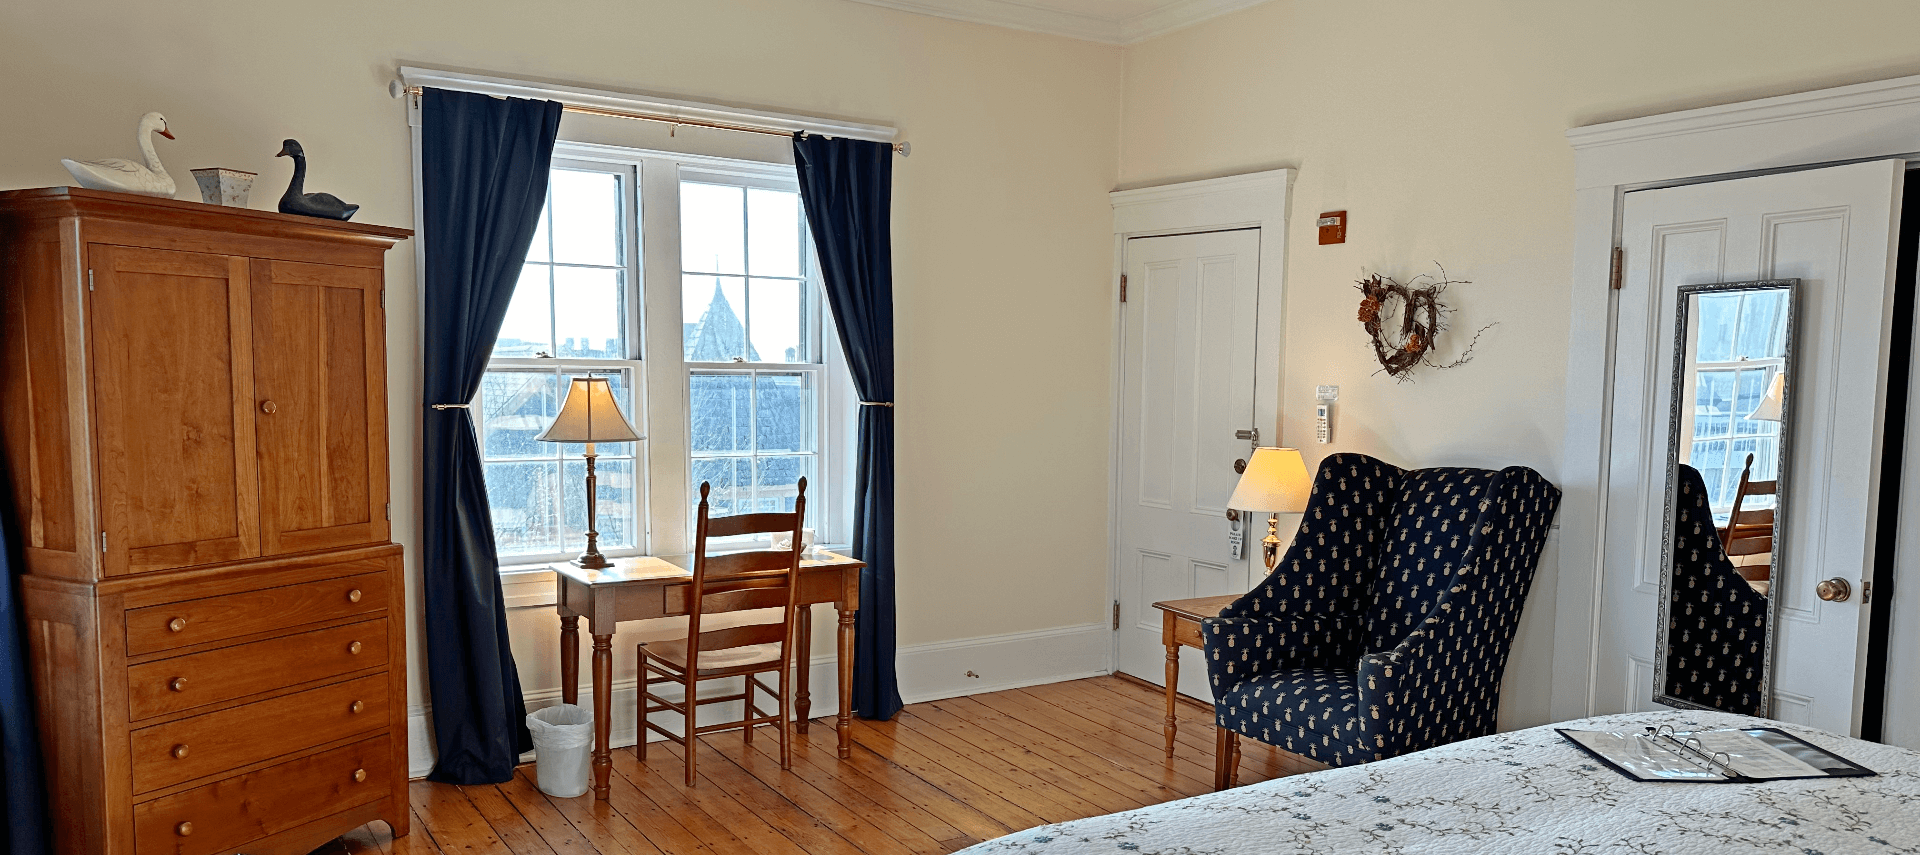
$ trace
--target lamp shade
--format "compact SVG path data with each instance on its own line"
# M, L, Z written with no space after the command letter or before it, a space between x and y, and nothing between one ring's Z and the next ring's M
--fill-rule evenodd
M1297 513L1306 511L1312 484L1301 453L1297 448L1256 448L1227 504L1230 508L1263 513Z
M1747 421L1769 421L1778 422L1782 420L1785 372L1780 372L1774 376L1762 400L1752 413L1746 416Z
M619 409L606 377L574 377L560 412L549 427L535 439L548 442L627 442L641 439Z

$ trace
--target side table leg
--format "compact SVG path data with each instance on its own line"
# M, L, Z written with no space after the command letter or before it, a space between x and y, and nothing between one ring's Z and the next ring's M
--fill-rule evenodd
M611 677L611 635L593 634L593 688L594 746L592 756L593 790L596 800L609 799L612 764L610 748Z
M854 630L857 611L839 608L838 660L837 664L839 697L838 730L838 756L842 759L850 758L851 752L852 684L854 661Z
M807 734L811 707L810 692L810 652L812 632L812 606L800 606L796 613L793 707L796 718L794 728L801 735Z
M567 704L578 704L579 651L578 646L578 627L579 617L575 615L563 615L561 619L560 650L563 702Z

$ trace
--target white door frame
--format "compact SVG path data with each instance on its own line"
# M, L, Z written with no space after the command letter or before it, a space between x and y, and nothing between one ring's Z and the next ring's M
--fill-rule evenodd
M1920 156L1920 75L1574 128L1566 133L1575 151L1575 220L1566 403L1566 422L1552 705L1554 721L1582 717L1595 711L1600 593L1608 461L1606 426L1610 421L1617 306L1609 284L1614 247L1618 245L1620 216L1627 191L1858 160ZM1889 674L1920 666L1920 654L1909 652L1904 663L1900 651L1920 638L1920 593L1912 583L1900 586L1891 615L1908 614L1907 627L1896 619ZM1896 710L1920 711L1920 689L1889 687L1887 737L1899 743ZM1910 451L1903 511L1911 516L1920 484ZM1899 556L1904 567L1920 548L1903 540ZM1920 729L1906 738L1920 739Z
M1110 292L1110 398L1113 410L1109 420L1108 515L1107 549L1109 557L1108 602L1118 603L1120 565L1117 547L1120 434L1120 408L1122 403L1124 322L1120 301L1121 279L1125 271L1125 243L1131 238L1251 227L1259 228L1258 313L1256 326L1254 424L1260 431L1260 445L1278 443L1284 354L1284 292L1282 287L1286 266L1287 211L1294 169L1279 169L1225 177L1110 192L1114 220L1113 267ZM1117 668L1117 634L1108 646L1110 671ZM1249 555L1255 544L1249 537Z

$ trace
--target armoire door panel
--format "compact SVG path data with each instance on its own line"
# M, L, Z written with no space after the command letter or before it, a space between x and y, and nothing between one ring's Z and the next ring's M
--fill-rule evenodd
M95 244L89 248L93 395L106 572L110 575L236 560L259 555L256 460L251 409L253 376L247 260L226 256Z
M270 555L379 542L386 539L385 393L381 366L380 271L370 269L262 260L255 261L253 281L256 421L261 475L262 549Z

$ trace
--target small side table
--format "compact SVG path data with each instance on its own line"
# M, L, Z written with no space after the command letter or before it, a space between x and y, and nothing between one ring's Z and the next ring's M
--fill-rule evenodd
M1177 729L1176 705L1178 696L1179 650L1182 645L1201 650L1200 621L1217 615L1241 595L1217 596L1156 602L1151 605L1163 612L1163 642L1167 650L1166 679L1166 716L1163 729L1167 755L1170 759L1174 754Z

